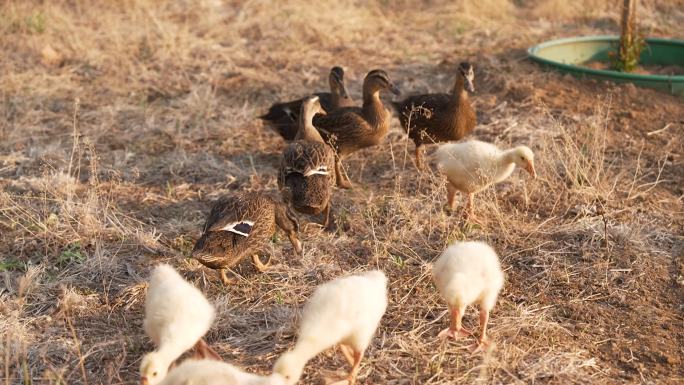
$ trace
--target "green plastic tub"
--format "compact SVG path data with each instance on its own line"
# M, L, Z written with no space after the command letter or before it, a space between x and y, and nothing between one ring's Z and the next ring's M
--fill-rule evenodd
M550 41L533 47L527 50L532 60L555 69L561 72L568 73L578 77L586 77L617 82L631 82L639 86L653 88L676 95L684 96L684 75L653 75L626 73L616 71L590 68L581 66L586 63L599 61L606 62L610 61L608 52L616 52L619 42L619 36L588 36L590 37L569 38ZM684 67L684 41L658 38L648 38L640 59L640 64L647 65L651 64L667 66L674 65Z

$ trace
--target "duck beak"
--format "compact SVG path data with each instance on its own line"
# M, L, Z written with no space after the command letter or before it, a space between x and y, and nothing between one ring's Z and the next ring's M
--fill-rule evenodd
M467 91L472 93L475 92L475 89L471 79L470 79L466 77L465 80L465 87Z
M341 98L348 98L348 95L343 83L342 82L338 80L339 84L340 84L340 88L339 93Z
M393 94L398 96L401 95L401 91L392 83L389 85L389 89Z
M526 165L525 169L535 180L537 176L536 171L534 167L534 165L532 161L528 161Z
M140 381L140 385L149 385L149 381L148 381L147 377L141 377Z

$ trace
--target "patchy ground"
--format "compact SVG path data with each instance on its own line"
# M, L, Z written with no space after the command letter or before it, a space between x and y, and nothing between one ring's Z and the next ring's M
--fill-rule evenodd
M390 306L360 371L361 384L520 383L643 383L676 384L684 382L684 134L683 99L650 90L575 79L543 71L525 58L526 47L555 37L616 33L618 12L599 1L425 1L375 2L366 8L345 0L311 6L300 0L279 7L243 1L136 1L123 2L11 2L0 5L0 257L0 325L4 382L28 384L135 383L141 354L153 348L141 329L146 276L157 262L169 262L205 291L220 311L207 340L229 361L256 372L267 373L278 354L293 346L297 311L316 285L346 273L379 267L390 276ZM273 102L325 89L327 72L333 64L346 67L349 92L359 101L361 80L369 69L384 68L405 93L449 90L459 61L468 60L476 67L474 102L481 120L472 137L507 146L526 143L536 151L538 180L518 172L508 181L476 197L476 209L485 225L465 227L442 210L447 191L438 171L418 172L412 164L413 147L395 121L384 145L352 155L345 163L356 188L334 193L338 232L332 235L308 224L303 231L304 257L298 259L282 235L267 248L277 265L266 274L257 274L248 262L238 268L243 279L233 287L223 287L215 274L187 257L211 202L221 194L245 190L274 190L282 140L254 118ZM430 281L428 265L451 240L486 240L499 251L508 280L491 318L492 351L471 357L456 343L438 343L435 335L447 324L446 309ZM682 38L684 2L643 0L640 21L649 35ZM301 384L316 384L345 364L341 355L330 352L311 360ZM478 321L471 310L464 322L472 328Z

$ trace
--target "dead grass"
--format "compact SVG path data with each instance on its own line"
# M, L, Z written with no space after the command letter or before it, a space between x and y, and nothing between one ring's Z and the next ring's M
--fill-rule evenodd
M680 383L684 377L682 297L684 228L682 204L682 105L679 99L652 91L579 81L544 72L524 60L523 48L553 36L615 33L615 13L603 2L509 1L373 2L365 8L344 0L311 5L301 0L279 5L245 1L132 1L118 2L5 2L0 8L0 228L0 340L5 384L118 384L135 382L139 357L152 346L142 334L142 307L149 268L167 260L205 291L218 308L217 322L207 338L226 359L257 372L267 372L277 356L293 344L299 307L317 285L339 275L379 267L390 276L390 306L361 371L361 383L412 384L495 383ZM272 102L325 88L329 66L344 65L351 95L360 100L360 81L369 69L384 67L405 92L444 91L451 87L454 66L464 58L475 64L477 93L473 98L481 118L473 137L506 146L524 143L535 149L539 180L516 172L510 180L476 197L476 209L486 226L464 226L442 209L447 191L438 171L418 173L413 166L413 147L395 121L384 145L351 156L346 164L356 188L334 194L339 230L335 235L304 227L305 256L297 260L282 236L266 248L278 264L266 274L256 274L247 263L237 269L243 280L225 289L214 274L187 257L212 200L227 192L276 188L275 173L283 142L254 118ZM495 349L481 356L468 356L457 343L439 344L435 335L446 324L445 309L430 281L428 265L451 241L464 239L485 240L499 250L508 280L491 320ZM684 15L672 2L644 1L643 21L657 35L676 37ZM319 383L324 374L345 364L338 354L328 353L312 360L301 383ZM478 321L471 313L464 322L471 328Z

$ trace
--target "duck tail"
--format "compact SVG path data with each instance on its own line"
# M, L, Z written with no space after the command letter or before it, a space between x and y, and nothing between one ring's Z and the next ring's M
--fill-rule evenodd
M276 110L275 106L272 106L267 113L266 113L257 117L260 119L266 121L274 121L279 115L276 111Z

